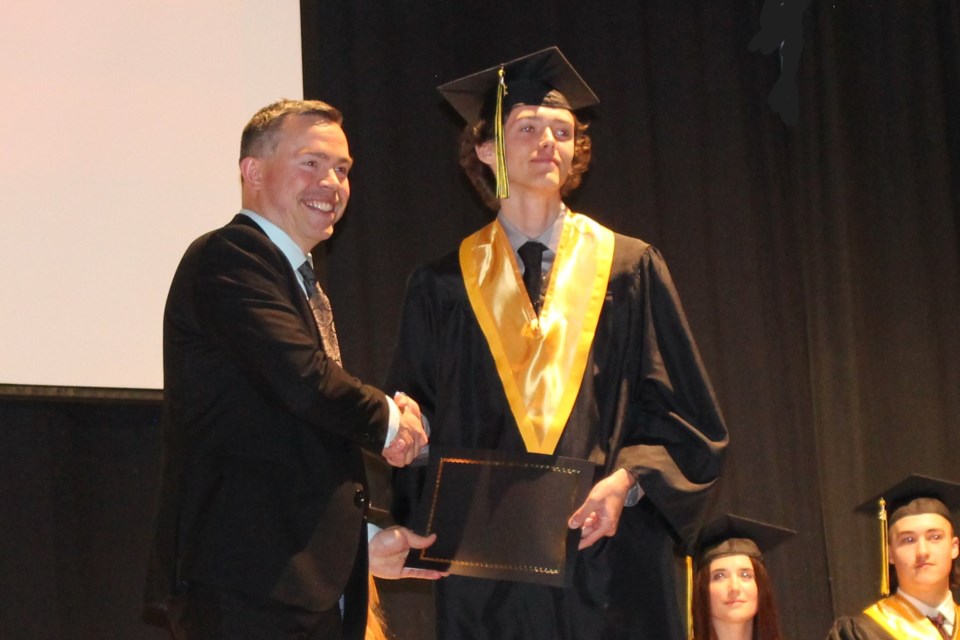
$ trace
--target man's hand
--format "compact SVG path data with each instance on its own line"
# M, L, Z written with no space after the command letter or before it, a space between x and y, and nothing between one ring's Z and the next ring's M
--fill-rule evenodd
M428 437L423 427L419 405L415 401L404 394L398 393L394 399L401 413L398 433L391 444L383 449L382 454L389 464L396 467L402 467L407 465L417 458L422 448L428 444Z
M630 473L623 469L619 469L615 473L600 481L592 488L585 502L571 517L568 524L571 529L581 528L581 539L578 548L582 550L592 545L604 536L609 537L615 535L627 494L634 481Z
M402 392L399 391L394 394L393 398L398 407L403 411L408 409L413 412L418 419L421 419L422 415L418 403L409 396Z
M404 567L404 563L410 549L422 549L431 545L436 539L436 534L432 534L428 537L423 537L404 527L398 526L393 526L374 535L369 544L369 571L376 577L386 579L414 578L434 580L444 577L445 573L439 571Z

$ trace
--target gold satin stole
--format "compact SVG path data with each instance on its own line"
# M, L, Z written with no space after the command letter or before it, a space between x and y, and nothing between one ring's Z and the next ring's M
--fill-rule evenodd
M470 303L490 348L510 407L528 452L552 454L557 446L578 394L605 297L613 259L614 233L584 216L570 212L566 214L540 317L536 314L525 290L515 255L502 226L497 220L465 239L460 246L459 259Z
M877 602L863 611L890 634L899 640L942 640L940 633L929 619L903 598L894 595ZM960 637L960 608L957 608L954 620L954 629L952 637L956 640Z

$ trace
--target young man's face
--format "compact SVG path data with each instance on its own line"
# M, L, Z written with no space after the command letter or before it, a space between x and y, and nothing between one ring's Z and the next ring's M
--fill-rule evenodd
M517 105L510 111L504 125L504 142L508 175L511 191L517 191L519 195L525 192L551 194L557 194L570 173L575 147L575 118L569 110L544 106ZM494 141L488 141L478 146L477 153L481 160L496 171L496 161Z
M346 137L340 125L311 116L288 116L280 126L277 148L266 156L245 158L240 165L245 177L245 187L255 191L259 213L281 228L306 252L332 235L335 223L341 218L350 196L348 173L352 163Z
M902 517L890 529L890 546L889 561L894 565L899 585L906 593L922 599L925 594L937 597L938 592L945 594L948 589L953 560L957 558L960 551L960 544L949 521L941 515L929 513Z

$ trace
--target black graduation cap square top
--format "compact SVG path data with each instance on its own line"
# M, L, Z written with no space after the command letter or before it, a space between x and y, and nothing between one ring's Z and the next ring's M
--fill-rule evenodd
M472 124L482 117L489 120L494 114L496 96L502 68L506 87L502 108L505 116L514 105L523 104L553 106L575 110L598 104L597 97L558 48L554 46L488 68L441 85L438 89L443 96L468 123Z
M960 508L960 483L935 478L923 475L913 474L894 485L857 507L858 511L878 513L880 500L884 499L888 525L892 525L898 520L906 516L930 513L934 513L942 516L952 523L953 519L951 513Z
M726 514L710 522L700 530L695 558L697 566L702 566L719 557L731 555L744 555L761 560L763 552L769 551L787 539L795 535L796 531L753 519L731 514Z

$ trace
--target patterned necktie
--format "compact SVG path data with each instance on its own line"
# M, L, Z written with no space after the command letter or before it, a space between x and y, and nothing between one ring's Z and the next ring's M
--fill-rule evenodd
M304 281L308 297L308 302L313 314L320 333L325 353L338 365L342 365L338 341L331 307L328 299L319 284L309 261L305 261L298 269Z
M547 247L540 242L528 241L518 248L518 253L524 265L523 281L535 312L539 314L541 306L542 266L542 256Z
M945 624L946 620L944 615L942 613L938 613L934 616L929 616L928 618L937 629L942 637L946 640L950 640L950 637L947 632L945 628Z

